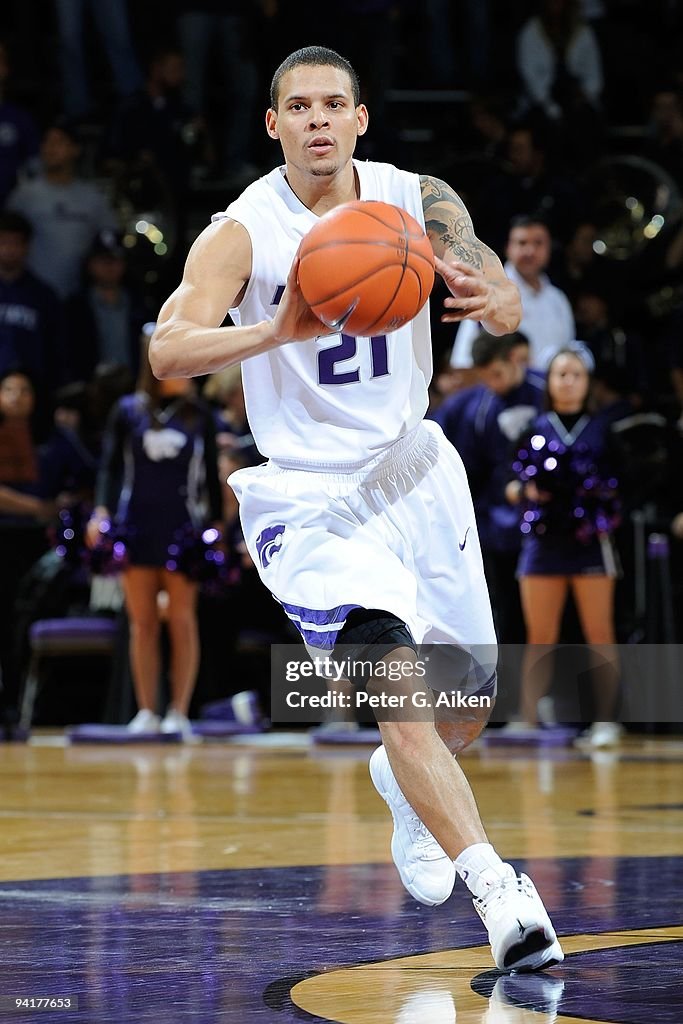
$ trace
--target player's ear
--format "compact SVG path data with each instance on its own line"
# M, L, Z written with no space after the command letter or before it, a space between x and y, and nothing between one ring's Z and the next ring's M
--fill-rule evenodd
M279 135L277 129L277 115L273 108L268 108L266 115L266 127L268 135L273 139L278 139Z
M358 130L358 135L364 135L367 130L369 119L368 111L364 104L359 104L357 108L356 107Z

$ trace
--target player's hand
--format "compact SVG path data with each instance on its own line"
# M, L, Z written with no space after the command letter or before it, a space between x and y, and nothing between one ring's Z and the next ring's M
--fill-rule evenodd
M444 299L445 312L441 318L442 322L459 322L466 319L482 321L495 318L496 300L495 288L487 278L483 272L463 262L446 262L435 256L435 269L440 274L451 293L451 297Z
M311 310L305 301L298 282L298 274L299 260L298 255L292 263L284 291L271 325L275 341L281 344L292 341L307 341L319 336L327 336L337 332L325 325Z

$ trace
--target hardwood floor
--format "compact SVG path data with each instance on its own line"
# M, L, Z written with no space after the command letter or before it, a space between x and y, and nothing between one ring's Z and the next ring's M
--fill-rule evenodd
M618 1024L679 1024L683 989L679 968L683 933L683 739L630 738L617 750L586 756L571 748L532 750L479 747L462 757L492 841L504 857L530 873L543 896L568 955L563 966L538 976L503 976L494 970L483 929L460 882L448 903L430 910L413 902L403 889L389 856L390 816L368 780L368 749L309 747L305 734L271 734L256 741L131 747L62 745L59 737L37 736L31 744L0 747L0 994L79 996L79 1011L36 1011L35 1020L220 1022L328 1020L356 1024L456 1024L534 1024L578 1020Z

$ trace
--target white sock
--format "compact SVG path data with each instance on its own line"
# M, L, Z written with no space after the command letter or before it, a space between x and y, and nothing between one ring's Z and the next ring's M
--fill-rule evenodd
M474 896L482 898L497 881L508 874L509 866L503 862L491 845L487 843L477 843L466 848L454 861L456 870Z

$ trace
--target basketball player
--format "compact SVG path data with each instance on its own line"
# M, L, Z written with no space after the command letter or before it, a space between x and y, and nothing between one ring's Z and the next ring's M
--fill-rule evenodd
M367 131L368 117L353 68L334 51L309 46L289 56L274 74L266 126L269 136L281 142L285 163L251 185L201 233L190 251L181 284L162 308L150 352L153 369L160 378L205 374L242 361L247 411L255 441L269 463L233 473L229 481L239 499L246 543L264 581L311 647L326 650L338 643L376 665L372 675L379 678L382 658L414 660L416 644L494 645L495 637L472 507L462 462L437 425L423 422L432 367L428 309L387 337L372 340L330 333L308 309L297 284L297 249L317 218L340 203L360 198L385 201L402 207L427 228L436 256L436 266L453 295L445 300L445 320L478 319L493 334L510 333L520 321L520 298L495 255L475 237L468 211L445 183L379 163L352 160L357 137ZM384 744L371 756L371 777L395 818L391 851L406 889L427 906L442 903L451 895L457 872L464 880L487 927L496 965L503 970L536 970L564 958L547 913L531 881L501 860L488 842L468 783L453 754L480 733L482 721L444 726L448 747L431 722L379 722ZM220 326L232 306L239 311L239 326Z

